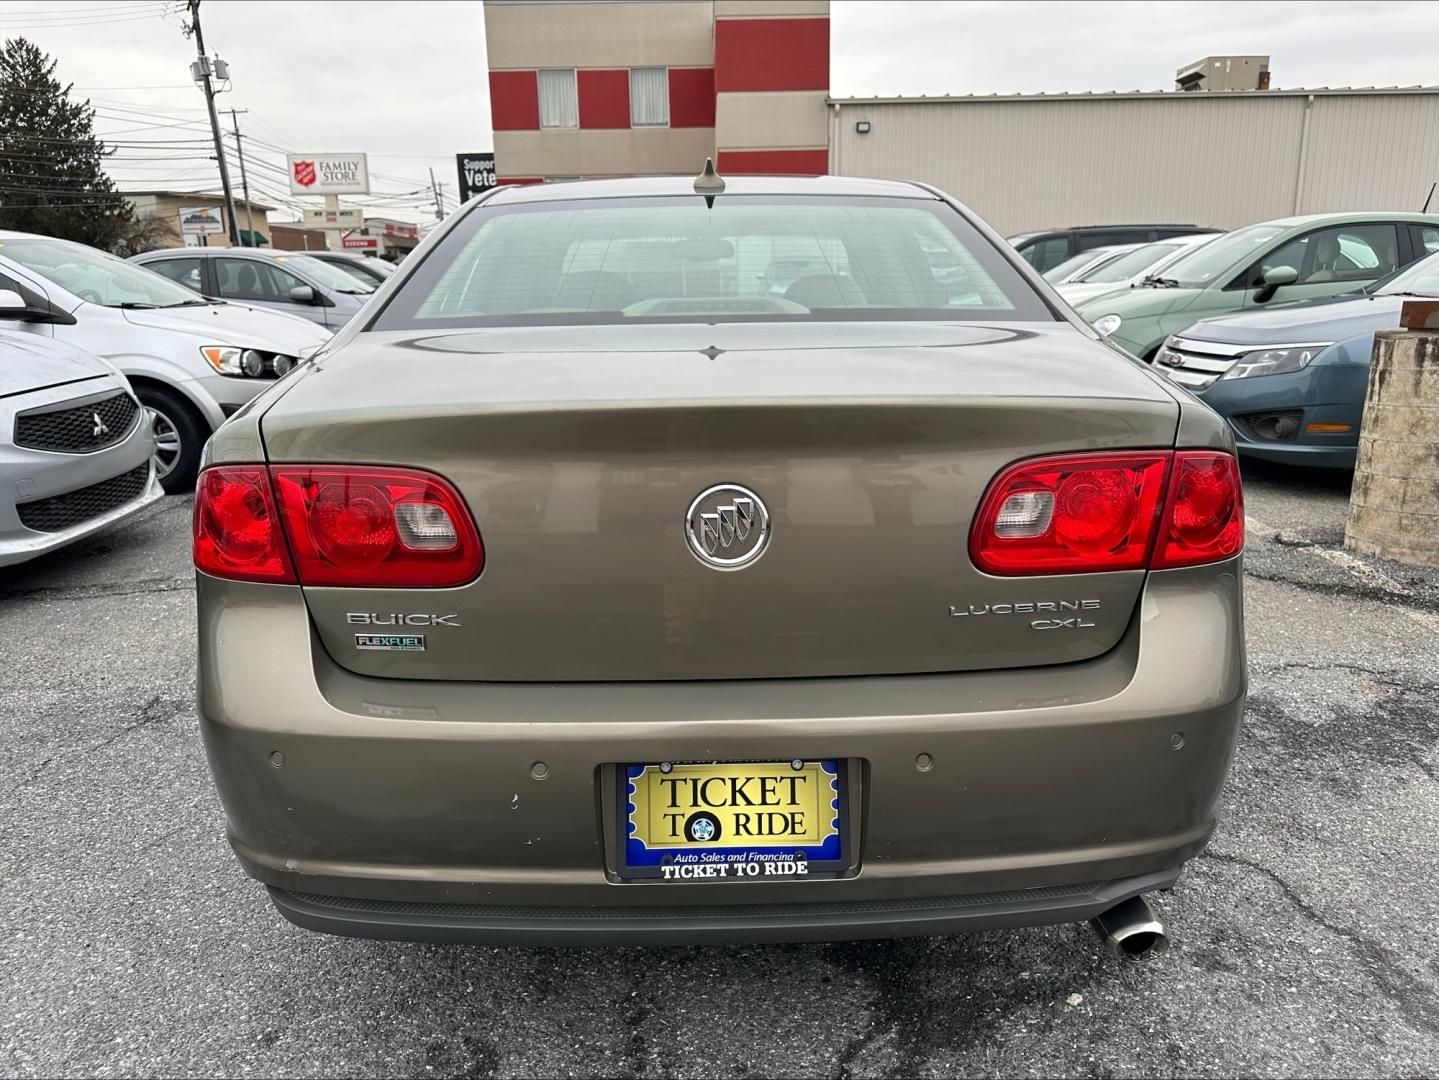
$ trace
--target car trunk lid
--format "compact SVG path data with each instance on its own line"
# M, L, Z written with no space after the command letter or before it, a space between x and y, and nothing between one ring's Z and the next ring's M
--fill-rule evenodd
M936 672L1062 663L1092 658L1116 644L1130 619L1145 571L1004 578L979 573L967 554L970 523L989 481L1014 460L1054 452L1171 447L1178 405L1152 378L1066 324L998 326L852 323L617 326L365 335L306 373L262 420L270 461L412 466L439 472L456 486L475 515L485 548L485 570L468 585L444 589L305 588L317 632L336 662L360 674L404 678L540 681L758 678ZM716 484L746 488L767 511L771 532L764 556L731 573L703 563L685 537L689 508ZM360 649L356 635L390 632L423 639L423 650ZM757 512L730 495L725 527Z

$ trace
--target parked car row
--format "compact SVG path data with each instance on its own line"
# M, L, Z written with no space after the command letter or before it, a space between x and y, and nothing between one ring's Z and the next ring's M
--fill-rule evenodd
M201 295L143 266L76 243L13 231L0 231L0 480L0 565L21 561L63 545L127 517L164 492L186 491L193 485L203 444L222 422L330 339L330 329L260 306ZM316 262L338 288L374 289L344 271Z
M153 251L132 257L132 261L148 268L198 294L295 315L334 331L346 324L380 283L346 262L338 264L309 254L250 248L207 248L184 247Z
M1120 270L1120 257L1138 260L1139 248L1113 254L1056 284L1059 291L1096 330L1133 357L1155 364L1174 381L1196 393L1230 420L1241 451L1257 456L1331 467L1353 467L1374 331L1398 325L1399 294L1439 296L1439 274L1431 258L1439 249L1439 215L1377 212L1299 216L1251 225L1198 243L1145 270L1138 280L1102 281L1106 265ZM1100 233L1098 228L1064 232L1071 243L1086 242ZM1017 238L1032 249L1039 233Z
M1008 238L1010 243L1026 261L1042 274L1077 254L1097 247L1148 243L1173 237L1218 232L1222 230L1190 224L1121 224L1054 229L1017 234Z
M1142 283L1146 277L1162 275L1166 267L1197 247L1206 244L1224 234L1216 232L1175 237L1142 245L1128 246L1056 285L1056 289L1072 306L1093 297Z

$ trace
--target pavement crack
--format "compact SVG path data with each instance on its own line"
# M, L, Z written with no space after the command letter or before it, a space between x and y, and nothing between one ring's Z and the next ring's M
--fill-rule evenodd
M1335 598L1377 603L1410 611L1416 611L1439 615L1439 602L1410 593L1397 592L1371 585L1330 582L1320 582L1283 574L1261 571L1246 565L1245 577L1254 580L1285 585L1309 592Z
M136 731L161 725L191 714L193 699L188 696L181 698L168 697L158 693L151 696L137 713L134 720L100 741L85 747L58 753L44 759L16 781L15 787L27 786L37 780L53 764L74 758L85 758L107 748Z
M1373 681L1382 685L1412 691L1439 691L1439 684L1422 683L1406 677L1402 671L1395 669L1378 669L1357 663L1338 661L1329 662L1285 661L1278 664L1264 667L1251 666L1251 673L1261 675L1271 675L1293 670L1320 671L1343 670L1367 676Z
M873 1041L875 1037L881 1033L881 1028L872 1015L867 1029L859 1035L851 1037L847 1042L845 1047L836 1060L835 1067L830 1075L832 1080L851 1080L853 1066L858 1057ZM871 1008L876 1004L871 1002ZM887 1026L886 1031L891 1030Z
M132 582L119 582L80 586L61 586L14 590L0 594L0 601L68 601L185 591L194 592L194 579L150 578Z
M1278 873L1258 863L1240 856L1216 851L1211 848L1203 852L1200 858L1246 869L1269 879L1297 911L1313 924L1345 941L1353 950L1383 993L1390 998L1409 1022L1419 1029L1432 1033L1439 1033L1439 999L1430 987L1404 969L1398 956L1392 951L1351 929L1334 923L1310 904Z

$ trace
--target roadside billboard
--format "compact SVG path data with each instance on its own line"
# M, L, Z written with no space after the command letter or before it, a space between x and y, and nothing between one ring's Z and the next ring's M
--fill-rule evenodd
M182 235L215 235L222 234L226 231L223 221L221 207L203 207L201 208L179 208L180 231Z
M369 193L367 156L362 153L346 154L298 154L286 155L290 191L294 194L317 194L321 195Z

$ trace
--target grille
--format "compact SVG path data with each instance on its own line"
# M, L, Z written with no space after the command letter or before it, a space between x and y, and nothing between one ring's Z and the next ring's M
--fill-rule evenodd
M56 532L102 515L134 499L144 491L149 477L150 466L149 461L118 476L72 492L18 505L17 510L21 522L26 528L43 532Z
M14 439L16 446L53 452L88 453L116 444L128 435L139 411L137 404L128 394L121 392L91 403L23 413L16 418Z

